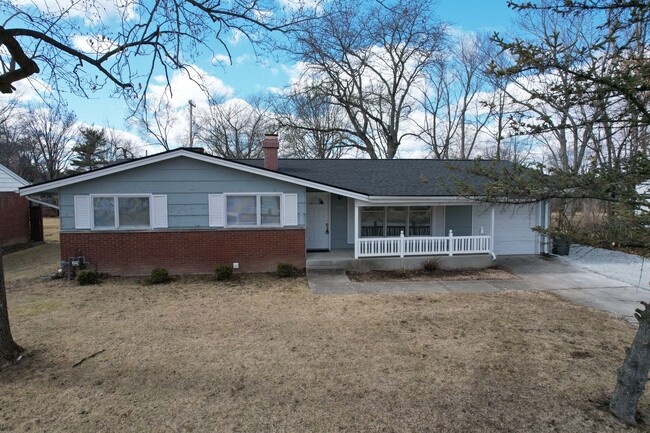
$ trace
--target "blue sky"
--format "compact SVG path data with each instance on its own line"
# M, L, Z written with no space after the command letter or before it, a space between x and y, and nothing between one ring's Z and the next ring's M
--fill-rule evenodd
M249 45L243 41L230 47L233 55L233 64L222 67L207 59L197 62L197 66L210 75L215 87L221 89L226 97L243 97L273 87L282 87L288 84L293 66L289 60L282 62L268 59L256 60ZM514 14L506 5L506 0L439 0L437 10L440 19L457 29L466 32L483 32L506 31ZM70 108L76 112L79 121L101 127L108 126L117 129L124 129L127 125L124 119L128 112L125 103L119 99L111 99L108 91L97 94L90 94L90 100L70 95L66 98ZM178 88L172 90L183 96L178 102L186 105L186 100L195 97L180 83Z

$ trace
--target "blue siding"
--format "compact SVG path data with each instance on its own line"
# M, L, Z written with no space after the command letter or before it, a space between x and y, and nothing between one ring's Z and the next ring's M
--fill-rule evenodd
M339 196L335 194L331 194L330 198L331 208L331 249L339 249L352 248L355 244L348 244L347 240L348 210L348 202L347 197Z
M137 168L62 188L59 190L61 230L74 230L74 214L73 199L74 195L91 194L166 194L168 202L168 218L169 228L185 228L208 227L208 194L216 193L275 192L298 193L298 224L304 227L306 207L305 188L301 186L183 157L173 159Z
M472 205L463 205L461 206L446 206L445 211L445 234L446 236L451 229L455 236L472 236Z

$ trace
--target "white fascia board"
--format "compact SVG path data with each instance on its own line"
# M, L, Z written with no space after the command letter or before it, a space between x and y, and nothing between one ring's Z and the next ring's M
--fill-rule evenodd
M371 196L366 200L358 200L359 206L393 205L405 204L412 205L418 205L443 204L459 204L476 203L477 201L470 198L457 196L432 196L428 197L416 196Z
M217 165L274 179L323 191L357 199L368 199L367 195L362 194L294 177L277 172L222 159L192 151L181 150L168 153L164 153L143 159L125 163L112 167L104 168L95 172L91 172L60 180L49 182L45 184L20 188L20 195L24 196L54 190L63 187L125 171L182 156Z

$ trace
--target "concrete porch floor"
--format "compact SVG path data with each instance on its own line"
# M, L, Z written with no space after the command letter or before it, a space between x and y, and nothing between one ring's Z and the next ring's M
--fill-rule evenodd
M357 271L380 270L409 269L417 269L422 267L423 262L433 259L437 260L443 269L473 268L481 268L488 267L494 264L491 256L487 254L473 255L468 254L426 256L394 257L370 257L354 259L354 249L337 249L328 251L307 252L306 261L306 270L342 270Z

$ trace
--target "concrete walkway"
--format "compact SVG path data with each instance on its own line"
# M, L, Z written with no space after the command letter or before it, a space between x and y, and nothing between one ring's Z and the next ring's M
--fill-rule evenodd
M314 293L326 295L394 293L446 293L455 292L462 293L495 292L507 290L540 290L549 291L585 306L605 311L624 318L636 324L633 311L640 306L639 301L650 301L650 291L638 288L625 283L584 269L571 266L561 261L539 256L506 256L497 258L497 265L515 275L515 279L505 280L427 281L351 282L342 270L308 270L307 275L310 288Z

